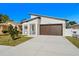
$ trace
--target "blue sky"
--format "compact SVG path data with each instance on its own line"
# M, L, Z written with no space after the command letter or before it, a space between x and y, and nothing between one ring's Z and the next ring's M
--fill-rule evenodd
M31 17L27 14L32 13L44 15L50 16L54 17L67 19L71 21L77 21L75 22L79 23L79 4L77 3L78 4L74 3L69 3L71 4L65 3L66 4L62 3L64 4L60 3L59 4L57 3L58 4L54 3L0 3L0 14L7 14L10 18L16 22L20 22L22 19L27 18L27 19Z

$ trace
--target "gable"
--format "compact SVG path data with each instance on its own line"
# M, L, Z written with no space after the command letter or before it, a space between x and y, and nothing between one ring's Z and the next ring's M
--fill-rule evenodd
M59 23L65 23L65 20L60 19L62 20L59 19L47 17L40 16L41 20L41 24L57 24L55 23L59 24L57 23L61 24ZM37 17L39 16L33 15L31 15L31 18Z
M22 23L25 24L37 24L38 22L38 18L35 18L28 20Z
M41 24L58 24L65 23L65 21L60 20L51 18L41 17Z
M45 16L37 14L30 14L31 16L31 18L41 17L50 18L56 20L66 21L66 19L58 18L47 16Z
M35 15L31 15L31 19L25 21L25 22L30 23L38 22L35 20L40 19L41 24L51 24L52 22L52 24L56 23L54 24L59 23L65 23L65 19L54 18L46 16Z

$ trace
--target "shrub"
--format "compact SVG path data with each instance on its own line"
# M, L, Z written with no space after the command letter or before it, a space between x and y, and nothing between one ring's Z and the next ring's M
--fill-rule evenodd
M8 30L2 30L3 33L8 33Z

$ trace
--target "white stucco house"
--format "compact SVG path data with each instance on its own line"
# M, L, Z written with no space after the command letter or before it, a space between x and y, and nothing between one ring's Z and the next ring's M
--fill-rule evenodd
M79 24L75 24L70 27L72 28L67 28L65 31L65 36L73 36L74 34L79 37Z
M52 17L44 16L36 14L30 14L31 18L28 20L22 22L22 34L25 35L32 36L45 35L54 35L65 36L66 23L65 19L56 18Z

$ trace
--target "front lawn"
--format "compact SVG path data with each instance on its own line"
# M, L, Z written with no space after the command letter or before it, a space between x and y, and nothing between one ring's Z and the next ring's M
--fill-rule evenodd
M11 39L10 35L0 35L0 45L4 45L11 46L15 46L28 40L32 38L30 37L28 37L21 35L20 36L18 39L14 40Z
M73 37L67 36L66 38L73 44L77 47L79 48L79 39Z

